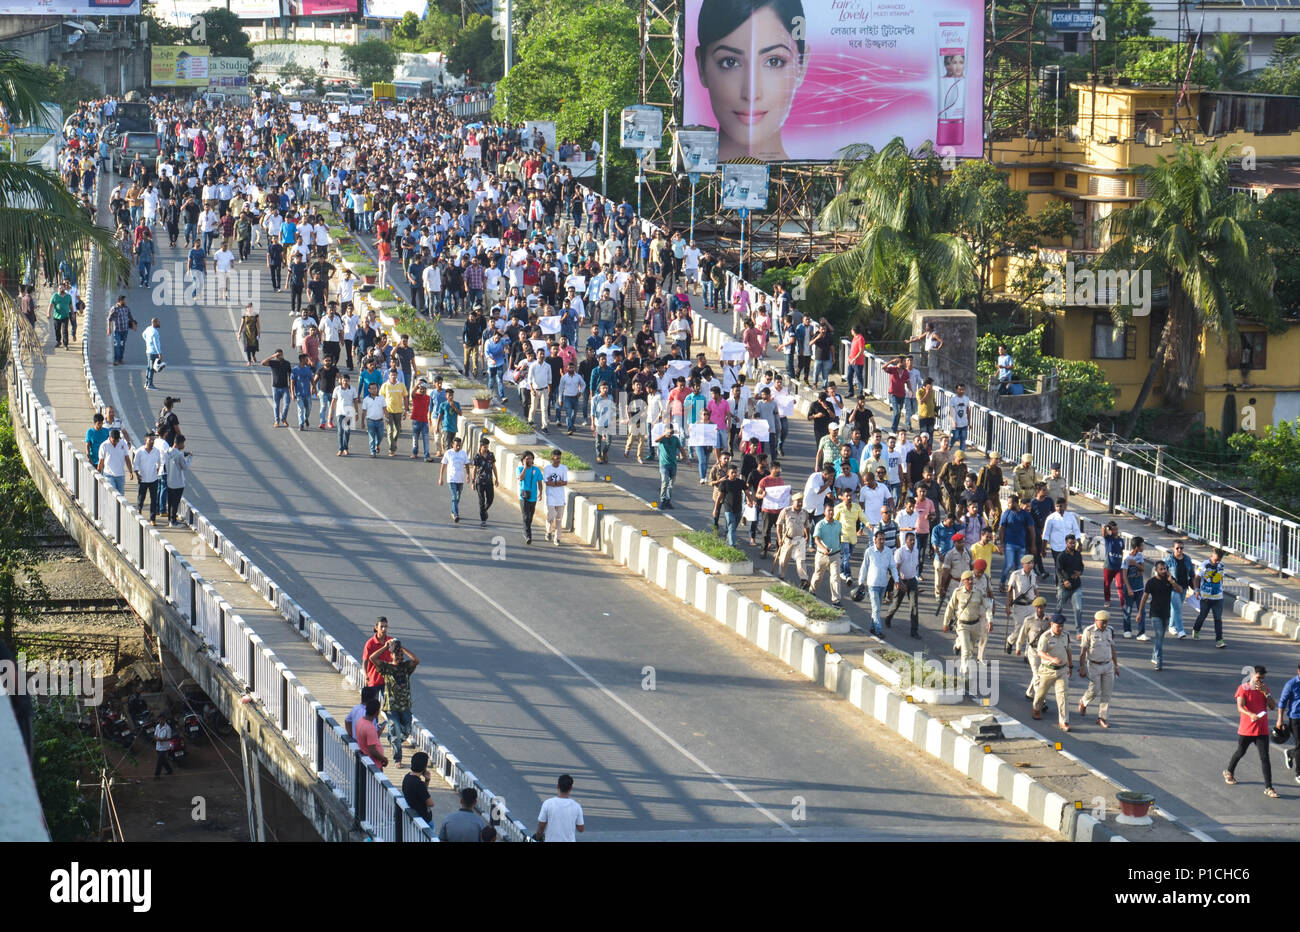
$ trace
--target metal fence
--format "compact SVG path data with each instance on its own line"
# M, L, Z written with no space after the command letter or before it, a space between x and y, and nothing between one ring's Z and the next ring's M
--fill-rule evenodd
M312 695L195 568L211 558L200 542L187 557L166 541L104 477L90 466L87 456L59 429L52 412L38 400L22 363L15 333L11 335L10 375L15 427L22 427L80 510L109 535L129 561L177 610L235 676L249 687L268 718L291 740L308 766L328 783L358 821L369 821L375 839L436 842L432 827L409 813L398 789L367 758ZM358 661L219 533L203 515L186 503L184 511L195 534L246 579L257 580L257 588L283 614L356 687L364 681ZM504 809L493 807L487 815L506 839L521 841L529 838L525 827ZM449 786L475 785L485 801L498 798L461 769L448 772ZM83 367L89 394L99 408L104 402L94 383L87 354ZM415 722L416 740L423 745L441 747L429 730ZM93 292L87 294L87 307L93 307Z

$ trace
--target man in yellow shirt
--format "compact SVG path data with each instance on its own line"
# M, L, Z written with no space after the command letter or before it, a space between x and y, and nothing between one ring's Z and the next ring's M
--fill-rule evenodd
M996 546L993 540L993 529L987 526L982 529L979 541L969 546L973 561L984 560L987 566L993 566L993 555L996 551Z
M848 489L841 489L841 504L835 507L833 518L841 524L841 543L840 566L841 577L846 581L851 580L850 565L852 555L860 530L867 530L864 509L853 500L853 493Z
M399 379L398 369L390 369L387 381L379 388L379 393L385 402L385 419L390 457L395 455L404 415L409 409L409 399L406 387Z

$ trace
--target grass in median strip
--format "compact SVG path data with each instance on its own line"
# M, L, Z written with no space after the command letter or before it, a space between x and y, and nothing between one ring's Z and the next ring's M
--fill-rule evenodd
M491 419L495 427L508 434L516 436L534 433L534 428L530 424L508 413L494 415Z
M922 687L948 690L956 688L958 682L957 677L946 673L936 673L933 669L927 670L925 666L926 658L887 648L873 652L887 664L898 670L902 678L901 685L905 688Z
M711 530L698 530L675 535L687 544L702 552L711 558L726 563L739 563L746 562L747 558L744 552L727 544L724 539Z
M561 459L562 465L566 466L570 471L590 471L593 466L575 454L567 451L563 451Z
M844 609L835 607L828 604L800 589L786 584L777 584L766 587L773 596L803 612L811 620L836 620L845 614Z

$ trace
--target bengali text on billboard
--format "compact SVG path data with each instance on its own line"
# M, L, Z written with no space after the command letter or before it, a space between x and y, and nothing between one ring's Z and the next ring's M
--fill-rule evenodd
M393 19L401 19L407 12L411 12L419 18L423 19L426 11L427 0L365 0L365 15L370 18Z
M207 46L167 46L157 45L152 47L151 72L151 85L155 87L207 87L209 83L208 63L209 59L209 50Z
M280 0L229 0L229 11L241 19L275 19L281 16L281 5ZM212 6L209 2L208 7Z
M759 7L720 0L686 0L686 49L684 69L684 123L718 127L720 160L750 157L765 161L834 159L845 147L866 142L878 148L899 135L912 149L929 140L946 154L975 158L982 153L983 4L970 0L802 0L781 0Z
M123 16L137 16L141 14L141 0L127 0L123 3L116 0L0 0L0 16L49 16L72 17Z

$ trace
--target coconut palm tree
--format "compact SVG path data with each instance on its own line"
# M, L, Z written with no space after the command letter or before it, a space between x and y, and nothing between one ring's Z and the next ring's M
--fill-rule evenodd
M1221 33L1216 35L1206 55L1215 70L1217 78L1216 87L1220 89L1240 89L1246 62L1246 43L1239 34Z
M942 307L974 289L974 256L969 242L952 231L960 228L953 201L944 194L942 162L930 148L914 158L901 138L895 138L877 152L867 145L849 148L844 163L849 169L843 191L829 202L819 217L820 229L857 233L860 239L848 250L820 258L809 275L808 287L812 298L835 291L852 293L857 297L864 312L886 314L885 339L895 339L910 332L912 314L918 309Z
M129 266L108 231L98 228L58 176L39 166L0 160L0 277L7 282L17 282L30 266L42 270L46 279L57 277L59 260L65 257L76 268L88 271L90 249L99 246L104 276L125 274ZM0 105L11 125L42 125L49 121L39 91L45 76L43 70L20 59L11 52L0 49ZM40 355L40 340L19 312L13 291L0 288L0 320L7 334L18 323L20 346L25 354ZM0 360L7 359L9 339L0 339Z
M1130 433L1152 390L1158 373L1164 369L1163 394L1170 406L1179 406L1194 384L1202 337L1235 337L1237 313L1248 310L1251 319L1276 326L1279 315L1272 289L1275 273L1266 243L1270 225L1259 220L1251 199L1229 192L1229 149L1179 144L1171 157L1161 157L1143 173L1150 193L1133 207L1112 213L1103 223L1113 241L1097 261L1101 268L1151 271L1153 281L1168 283L1168 312L1156 353L1123 431ZM1131 316L1130 308L1111 308L1119 324Z

